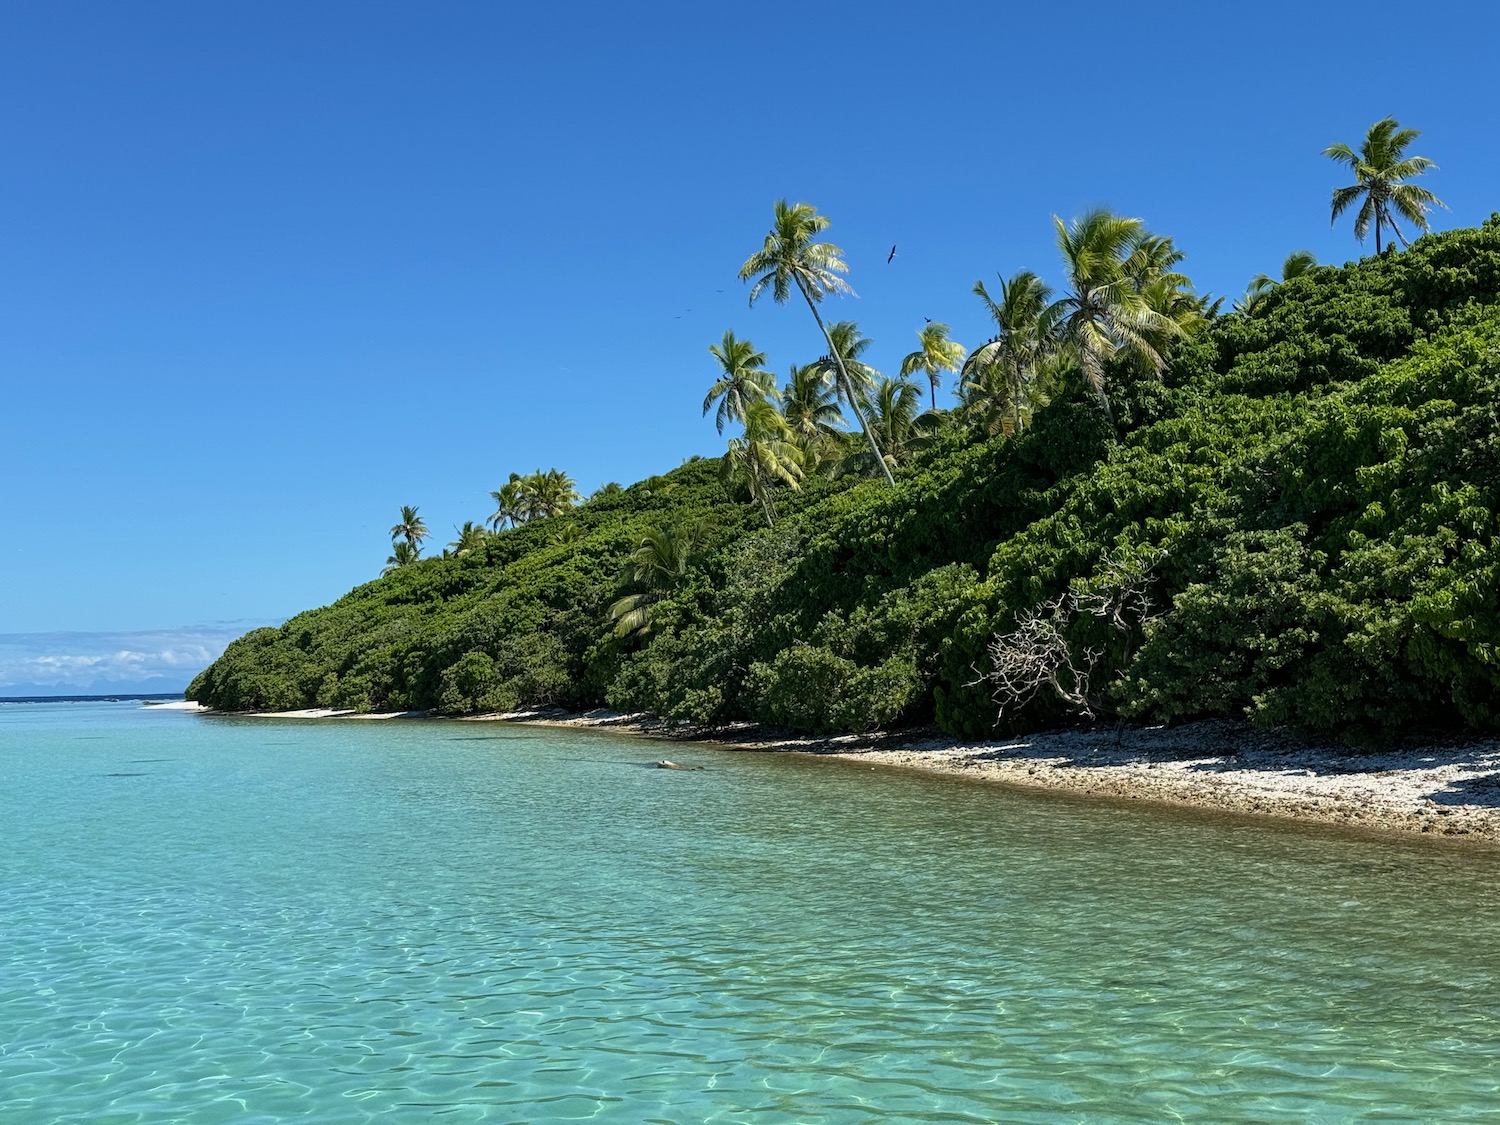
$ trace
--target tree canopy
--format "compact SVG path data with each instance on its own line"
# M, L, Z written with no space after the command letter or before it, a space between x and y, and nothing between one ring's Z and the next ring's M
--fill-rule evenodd
M1056 297L1034 276L1015 274L992 302L998 335L967 359L961 410L923 412L919 386L896 378L860 394L894 488L865 471L813 472L807 452L818 441L862 444L839 426L832 377L809 363L794 369L783 403L751 395L728 452L583 501L561 469L514 477L519 513L445 558L415 558L416 509L393 528L393 570L332 604L240 638L191 685L190 697L227 710L325 706L465 713L526 705L609 706L704 724L748 720L805 731L856 731L898 723L934 723L952 734L979 737L1101 718L1159 722L1232 715L1366 746L1433 730L1500 733L1500 235L1500 216L1343 267L1300 268L1243 311L1219 316L1180 277L1178 250L1134 222L1102 214L1058 226L1070 274ZM986 394L1026 425L990 426ZM1014 409L1016 379L1047 392Z

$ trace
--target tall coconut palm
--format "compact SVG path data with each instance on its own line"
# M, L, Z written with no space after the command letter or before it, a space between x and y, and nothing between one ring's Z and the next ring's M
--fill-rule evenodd
M1050 314L1057 320L1059 337L1088 383L1096 392L1107 417L1114 421L1106 387L1105 363L1121 351L1158 376L1165 367L1164 342L1182 331L1170 317L1152 308L1138 287L1142 275L1140 261L1130 261L1148 235L1139 219L1119 217L1102 208L1089 211L1069 225L1053 215L1059 250L1063 255L1069 290L1051 306Z
M1387 116L1371 126L1358 152L1341 142L1324 149L1324 155L1352 169L1356 180L1354 184L1332 190L1331 226L1344 211L1363 199L1355 219L1354 234L1363 243L1373 220L1377 255L1382 251L1382 228L1388 226L1405 247L1408 241L1396 222L1394 213L1398 213L1424 233L1429 230L1427 215L1434 206L1447 207L1428 190L1407 181L1437 166L1426 157L1405 155L1406 149L1420 134L1418 130L1400 128L1395 118Z
M1278 285L1293 280L1310 272L1318 264L1312 252L1305 250L1296 250L1287 255L1283 263L1280 279L1264 274L1257 274L1250 282L1245 293L1233 306L1236 312L1250 312Z
M772 374L761 367L765 362L765 355L754 348L750 341L737 339L733 331L727 330L720 345L711 345L708 349L718 361L721 369L720 376L710 389L703 402L703 415L707 415L717 401L716 428L722 434L726 420L743 423L746 403L752 399L776 399L779 395Z
M802 294L827 342L830 355L838 368L843 391L891 487L895 485L861 408L851 380L817 307L827 293L853 293L841 275L849 271L838 246L813 241L830 223L808 203L789 204L785 199L775 203L773 226L765 238L762 248L745 261L738 274L743 281L755 278L749 297L751 305L768 286L777 304L786 303L794 287Z
M931 409L936 410L935 394L943 371L954 372L960 371L968 350L962 345L948 339L949 325L930 321L918 330L919 348L905 357L902 362L899 374L903 379L921 370L930 383Z
M1057 321L1061 311L1052 304L1052 291L1032 271L1021 271L1009 279L1000 278L1000 300L994 300L982 281L975 281L972 292L982 300L997 329L996 335L971 354L961 370L961 396L964 414L978 421L988 433L1015 432L1021 428L1024 411L1058 349Z
M647 636L652 628L654 606L682 581L694 556L706 538L709 528L701 521L647 530L628 559L620 576L620 587L633 591L612 602L610 613L615 635L622 638Z
M387 558L385 567L382 573L387 574L418 561L420 554L419 550L406 540L393 540L392 554Z
M748 486L753 500L761 506L769 525L774 526L777 518L772 492L777 482L796 489L804 474L803 454L791 437L787 422L773 404L762 399L747 404L744 435L730 441L723 464L726 480L743 479Z
M833 385L818 364L792 366L789 380L782 392L782 412L792 439L803 452L805 468L815 470L830 460L832 454L842 443L845 433L840 426L842 416Z
M393 543L398 539L404 539L413 552L420 555L420 542L429 536L428 528L418 513L418 508L414 506L402 506L400 510L400 521L389 530Z

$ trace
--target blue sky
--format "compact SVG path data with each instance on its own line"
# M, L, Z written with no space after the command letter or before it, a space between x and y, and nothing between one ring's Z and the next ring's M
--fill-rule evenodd
M1443 5L1414 27L1394 5L795 5L387 3L79 3L0 3L0 208L1 467L14 529L0 555L0 640L47 656L41 636L147 634L276 620L332 599L381 570L398 505L417 504L435 533L489 514L488 494L513 470L564 467L587 491L608 480L631 481L723 446L699 408L714 365L706 350L729 327L755 341L778 373L822 351L806 311L765 302L750 310L735 271L764 235L774 198L808 199L830 216L860 298L832 305L873 337L875 365L893 371L926 317L947 321L964 343L989 334L971 283L1027 267L1056 278L1050 219L1103 203L1176 237L1199 288L1232 296L1295 247L1341 262L1360 253L1346 223L1330 230L1327 197L1342 175L1319 151L1389 113L1424 132L1414 150L1439 162L1427 183L1453 207L1434 226L1473 225L1500 207L1500 107L1491 88L1498 15L1489 5Z

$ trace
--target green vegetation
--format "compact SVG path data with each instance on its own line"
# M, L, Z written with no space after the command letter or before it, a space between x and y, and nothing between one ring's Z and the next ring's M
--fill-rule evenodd
M977 283L998 333L964 359L934 330L907 373L961 370L957 410L923 410L917 383L883 378L863 361L864 339L850 321L824 328L828 356L794 368L778 393L758 351L729 332L713 351L721 370L703 408L744 427L722 459L697 459L631 487L606 486L583 504L563 473L533 474L495 493L494 534L467 524L445 557L410 560L330 606L242 637L189 688L191 698L228 710L324 706L468 713L535 705L608 706L710 725L744 718L807 732L856 731L920 721L972 738L1095 718L1166 722L1227 714L1366 745L1421 731L1500 731L1500 216L1338 269L1290 259L1279 282L1257 285L1232 315L1192 292L1172 241L1099 211L1057 228L1067 277L1060 298L1025 271L1002 283L998 302ZM744 273L785 292L804 285L788 260L821 262L818 289L801 288L811 310L840 269L836 248L807 249L826 221L808 206L777 204L777 227ZM844 428L842 403L864 432Z
M802 294L828 345L827 360L837 372L837 390L855 416L868 441L874 462L882 469L888 484L894 487L894 480L862 409L864 394L851 375L849 359L858 354L853 344L858 335L848 323L843 347L838 346L836 334L825 325L817 305L827 293L853 293L842 275L848 272L840 248L832 244L812 241L829 226L829 220L807 203L788 204L784 199L775 204L773 227L765 238L763 248L747 259L740 269L741 280L755 279L749 294L751 305L768 286L776 303L786 303L794 286Z
M1395 118L1387 117L1371 125L1358 153L1342 142L1329 146L1323 154L1349 167L1356 177L1355 184L1333 190L1331 223L1356 202L1361 202L1355 221L1354 234L1363 243L1373 220L1377 255L1382 251L1382 227L1389 227L1405 247L1410 244L1396 222L1394 212L1399 213L1424 233L1429 230L1427 215L1433 206L1447 207L1427 189L1406 181L1436 167L1430 159L1418 156L1406 157L1405 150L1420 134L1418 130L1401 128Z

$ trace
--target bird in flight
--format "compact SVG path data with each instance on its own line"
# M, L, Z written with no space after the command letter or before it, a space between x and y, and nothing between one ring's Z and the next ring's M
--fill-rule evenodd
M890 264L893 260L896 254L896 245L893 245L888 256L887 263Z

